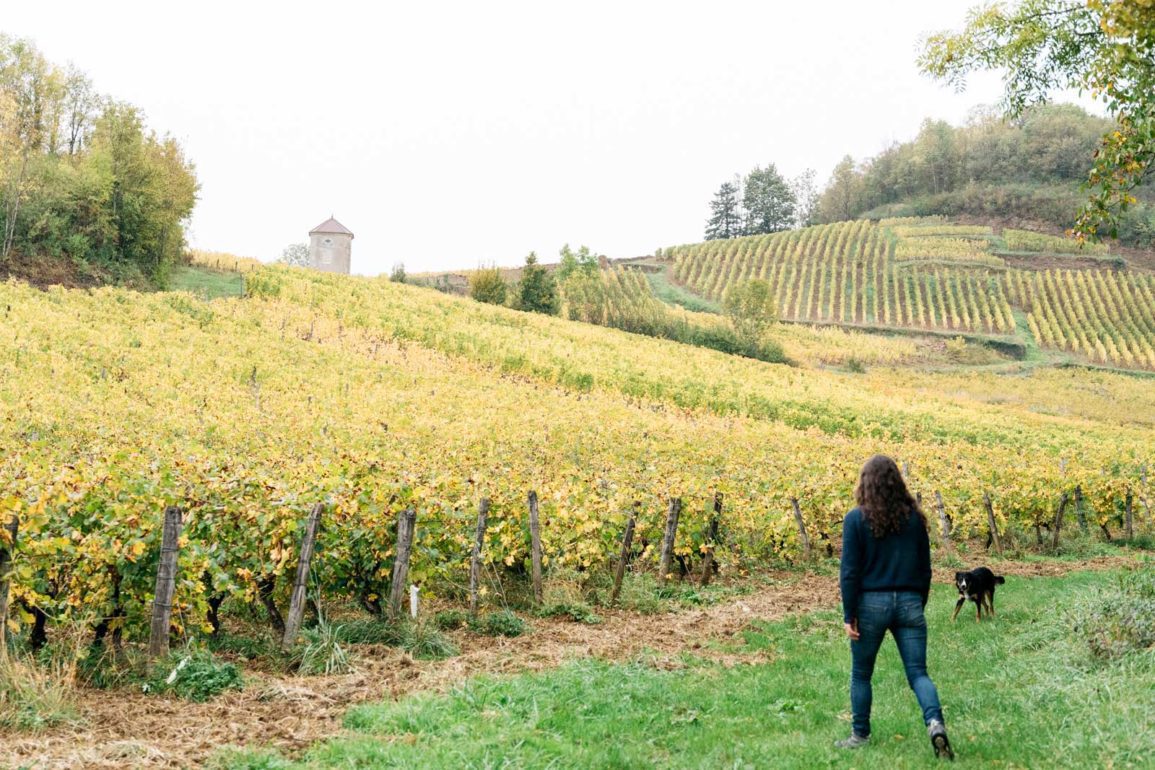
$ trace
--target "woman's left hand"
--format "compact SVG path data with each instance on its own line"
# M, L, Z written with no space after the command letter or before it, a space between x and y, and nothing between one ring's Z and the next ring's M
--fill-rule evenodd
M847 635L851 640L855 641L859 640L860 636L857 625L857 618L855 620L849 623L844 623L844 627Z

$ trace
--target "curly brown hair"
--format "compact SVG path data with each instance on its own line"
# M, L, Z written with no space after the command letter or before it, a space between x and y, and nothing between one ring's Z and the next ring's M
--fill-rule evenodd
M908 490L896 463L889 456L875 455L864 464L855 491L855 499L874 536L878 538L901 531L911 512L917 514L925 527L926 518L918 504Z

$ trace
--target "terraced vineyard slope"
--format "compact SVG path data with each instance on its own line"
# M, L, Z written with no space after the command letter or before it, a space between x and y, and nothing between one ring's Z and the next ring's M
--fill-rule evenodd
M1123 259L1109 258L1104 245L1080 245L1068 239L1009 228L997 235L990 226L952 224L939 217L849 221L768 235L707 242L662 250L674 280L699 295L717 301L731 284L757 277L772 283L782 320L1002 336L1030 334L1041 349L1068 354L1075 361L1133 369L1155 369L1154 275L1126 268ZM1081 268L1052 269L1054 260L1080 260ZM1026 328L1017 327L1015 307L1025 313Z

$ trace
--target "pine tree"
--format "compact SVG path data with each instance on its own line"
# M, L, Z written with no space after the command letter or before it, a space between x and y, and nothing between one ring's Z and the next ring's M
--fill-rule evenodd
M526 258L518 288L517 307L522 310L554 315L558 312L558 294L556 281L553 275L538 263L536 254L531 252Z
M740 236L742 232L742 213L740 207L738 186L730 181L722 184L710 205L713 212L706 225L705 240L725 239Z

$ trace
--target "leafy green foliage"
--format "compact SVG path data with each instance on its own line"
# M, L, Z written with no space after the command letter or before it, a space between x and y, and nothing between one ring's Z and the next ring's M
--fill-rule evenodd
M600 618L586 602L561 602L546 605L537 612L541 617L566 619L575 622L587 624L597 624L601 622Z
M599 268L599 257L591 252L587 246L583 245L575 252L571 248L566 243L559 252L560 259L555 279L562 284L577 273L583 273L587 275L595 275Z
M151 693L171 693L181 698L196 702L204 702L227 690L239 690L243 688L243 678L240 671L234 664L222 661L209 651L195 648L171 653L166 659L156 664L150 677L143 685L145 691Z
M498 267L494 266L480 268L472 273L469 278L469 293L474 300L491 304L504 305L507 299L508 287Z
M407 276L404 264L405 263L399 262L393 265L390 275L390 281L397 283L407 283Z
M463 610L458 609L442 610L435 614L433 621L437 628L444 631L450 631L457 630L464 627L471 619L469 613Z
M469 619L469 628L476 633L489 636L496 636L515 637L523 635L527 630L527 625L520 617L508 610L500 610Z
M962 32L931 35L918 62L926 73L960 87L975 70L1005 70L1005 104L1010 115L1021 115L1030 104L1045 101L1052 90L1071 89L1086 91L1103 100L1118 125L1104 132L1093 161L1088 157L1090 195L1074 227L1080 236L1094 239L1101 234L1117 236L1119 215L1137 200L1130 192L1142 183L1155 162L1155 4L1130 0L1093 0L1075 3L1067 0L1022 0L1012 5L993 5L974 10Z
M99 263L117 280L165 284L170 267L179 261L185 248L184 229L194 205L198 187L193 170L175 139L158 137L145 128L142 113L132 105L98 97L83 74L54 67L28 42L0 34L0 267L15 253Z
M517 287L516 307L521 310L552 315L557 313L559 305L557 281L552 274L538 263L536 255L531 252L526 258L521 277Z
M777 305L772 286L766 281L759 279L751 279L728 288L723 300L723 309L740 340L750 348L755 348L760 345L766 332L777 320Z
M745 178L743 193L743 206L745 213L744 235L765 234L789 229L795 223L795 195L789 184L778 172L775 165L771 163L766 168L756 167Z

